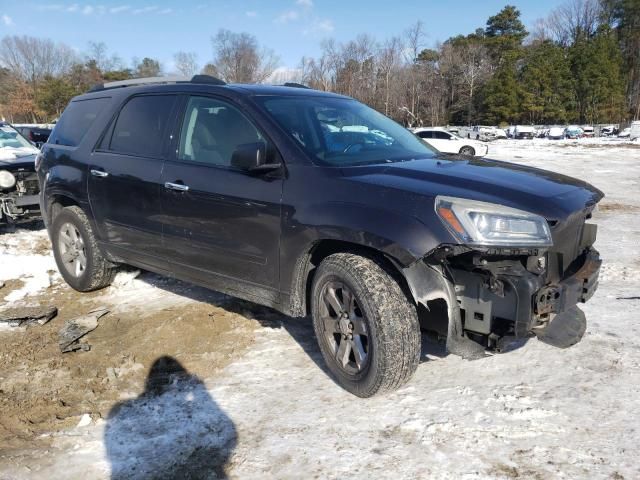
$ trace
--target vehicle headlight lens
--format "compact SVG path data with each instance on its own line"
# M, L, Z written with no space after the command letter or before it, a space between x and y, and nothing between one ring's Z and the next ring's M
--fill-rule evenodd
M0 170L0 188L4 189L8 189L13 187L15 185L16 181L15 177L11 172L4 170Z
M465 199L441 196L437 196L435 204L436 212L450 232L463 244L494 246L549 246L553 244L549 227L546 219L538 215L501 205Z

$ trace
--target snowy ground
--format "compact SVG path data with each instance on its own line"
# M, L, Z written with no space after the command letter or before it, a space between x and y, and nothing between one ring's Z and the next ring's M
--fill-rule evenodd
M0 457L0 478L144 478L152 472L195 478L217 478L226 474L233 478L542 478L640 478L637 448L640 436L640 147L616 142L505 141L491 143L489 157L540 167L588 180L607 194L594 218L599 225L598 247L604 260L599 291L584 308L589 324L584 340L568 350L559 350L534 340L511 352L471 362L444 353L442 346L424 338L423 361L412 381L399 391L367 400L357 399L336 386L324 370L309 321L294 321L260 309L254 316L254 343L216 375L173 381L161 388L118 392L122 402L105 418L83 417L77 427L51 433L49 448ZM0 236L0 280L23 277L27 283L10 293L12 303L57 281L47 252L29 258L28 249L36 245L43 233L21 231ZM162 290L134 281L124 282L100 300L113 305L148 298L162 300ZM178 295L166 294L172 297L163 306L182 305ZM209 301L226 309L231 305L214 296ZM160 353L180 358L174 350ZM25 261L12 261L22 254Z

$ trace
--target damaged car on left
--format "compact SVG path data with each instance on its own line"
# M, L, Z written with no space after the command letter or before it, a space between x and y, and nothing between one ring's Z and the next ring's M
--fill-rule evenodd
M39 152L37 148L9 124L0 122L0 225L7 224L14 224L40 215L39 198L39 186L37 176L35 172L35 159Z

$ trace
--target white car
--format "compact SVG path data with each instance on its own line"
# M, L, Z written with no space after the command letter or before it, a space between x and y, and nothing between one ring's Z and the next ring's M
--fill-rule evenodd
M485 144L477 141L462 138L441 128L432 128L422 127L413 129L413 133L422 139L426 143L441 152L446 153L458 154L481 157L487 155L489 147Z
M563 139L565 138L565 128L563 127L554 127L550 128L547 134L547 138L550 139L554 140Z

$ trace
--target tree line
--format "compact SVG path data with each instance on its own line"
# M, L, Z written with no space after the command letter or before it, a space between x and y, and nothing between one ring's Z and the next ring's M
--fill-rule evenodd
M253 35L220 30L212 39L213 60L201 66L193 52L176 52L172 70L187 77L200 72L217 76L228 82L249 83L295 81L316 89L335 92L354 97L406 125L481 124L503 124L624 123L640 116L640 0L568 0L527 31L516 7L508 5L487 20L485 25L471 33L452 37L433 48L424 48L426 33L424 23L418 22L399 35L381 41L365 33L343 44L329 38L322 42L320 56L302 58L298 69L278 71L279 59L273 51L261 46ZM71 98L102 82L168 74L154 58L133 59L129 67L103 43L91 43L81 56L68 47L50 40L23 36L6 36L0 42L0 116L17 123L49 121L58 117Z

